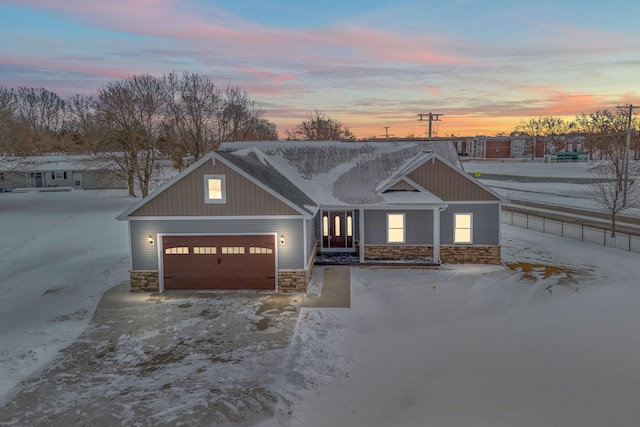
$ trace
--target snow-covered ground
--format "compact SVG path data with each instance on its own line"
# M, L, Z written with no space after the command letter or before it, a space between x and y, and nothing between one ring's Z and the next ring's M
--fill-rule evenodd
M276 392L279 396L274 417L260 426L316 426L337 425L360 426L629 426L640 425L640 411L633 397L640 384L640 335L639 284L640 268L639 255L503 225L503 266L446 266L439 270L382 269L351 269L351 309L303 308L300 313ZM3 225L0 263L0 402L20 389L19 382L51 362L61 349L69 345L87 326L102 293L126 279L129 266L126 226L113 218L136 201L119 192L74 191L67 193L0 194L0 217ZM224 373L229 382L242 376L243 365L225 364ZM180 421L178 410L173 411L172 425ZM148 425L152 420L139 420L139 425ZM501 173L499 162L491 172ZM536 165L538 170L553 165Z
M125 191L116 190L98 191L75 190L68 192L36 193L0 193L0 242L0 345L0 403L4 401L18 382L49 363L61 350L73 342L88 325L95 308L104 292L124 280L128 280L129 265L127 227L126 223L115 221L115 216L135 202Z
M438 271L351 269L352 308L340 310L302 309L284 382L283 395L275 420L267 425L296 426L348 425L353 426L640 426L640 408L633 397L640 383L640 370L636 369L640 354L640 311L637 307L640 296L638 255L505 226L503 256L507 266L448 266Z

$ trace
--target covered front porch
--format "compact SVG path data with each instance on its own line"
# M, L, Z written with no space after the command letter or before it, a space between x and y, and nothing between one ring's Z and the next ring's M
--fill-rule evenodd
M317 223L317 241L316 264L383 265L415 265L436 266L440 265L440 213L445 207L444 203L435 203L431 205L380 205L351 207L325 207L319 211Z

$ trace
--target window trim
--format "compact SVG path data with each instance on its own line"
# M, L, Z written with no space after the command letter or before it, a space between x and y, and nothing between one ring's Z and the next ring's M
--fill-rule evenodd
M226 184L226 176L223 174L204 174L204 202L207 204L226 204L227 199ZM209 197L209 180L214 179L221 181L221 199L213 199Z
M388 212L386 216L386 238L387 244L406 244L406 213ZM389 219L391 215L396 216L402 216L402 228L393 228L393 230L402 230L402 241L391 241L389 238L389 233L391 229L389 223Z
M458 213L454 213L453 224L453 243L461 245L473 245L473 213L469 212L460 212ZM456 241L456 234L457 230L465 230L468 228L458 227L457 224L457 220L458 216L469 216L469 241Z

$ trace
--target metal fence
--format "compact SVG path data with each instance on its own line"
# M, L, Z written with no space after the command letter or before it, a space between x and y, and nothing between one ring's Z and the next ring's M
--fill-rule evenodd
M536 231L601 245L631 252L640 253L640 236L616 232L616 237L611 237L611 232L608 230L564 221L548 219L543 216L502 210L501 217L502 222L511 225Z

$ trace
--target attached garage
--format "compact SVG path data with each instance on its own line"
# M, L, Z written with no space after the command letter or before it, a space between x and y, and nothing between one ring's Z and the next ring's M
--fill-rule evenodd
M162 236L162 273L164 290L182 290L186 289L207 290L267 290L274 291L276 287L276 268L275 235L268 235L168 235Z

